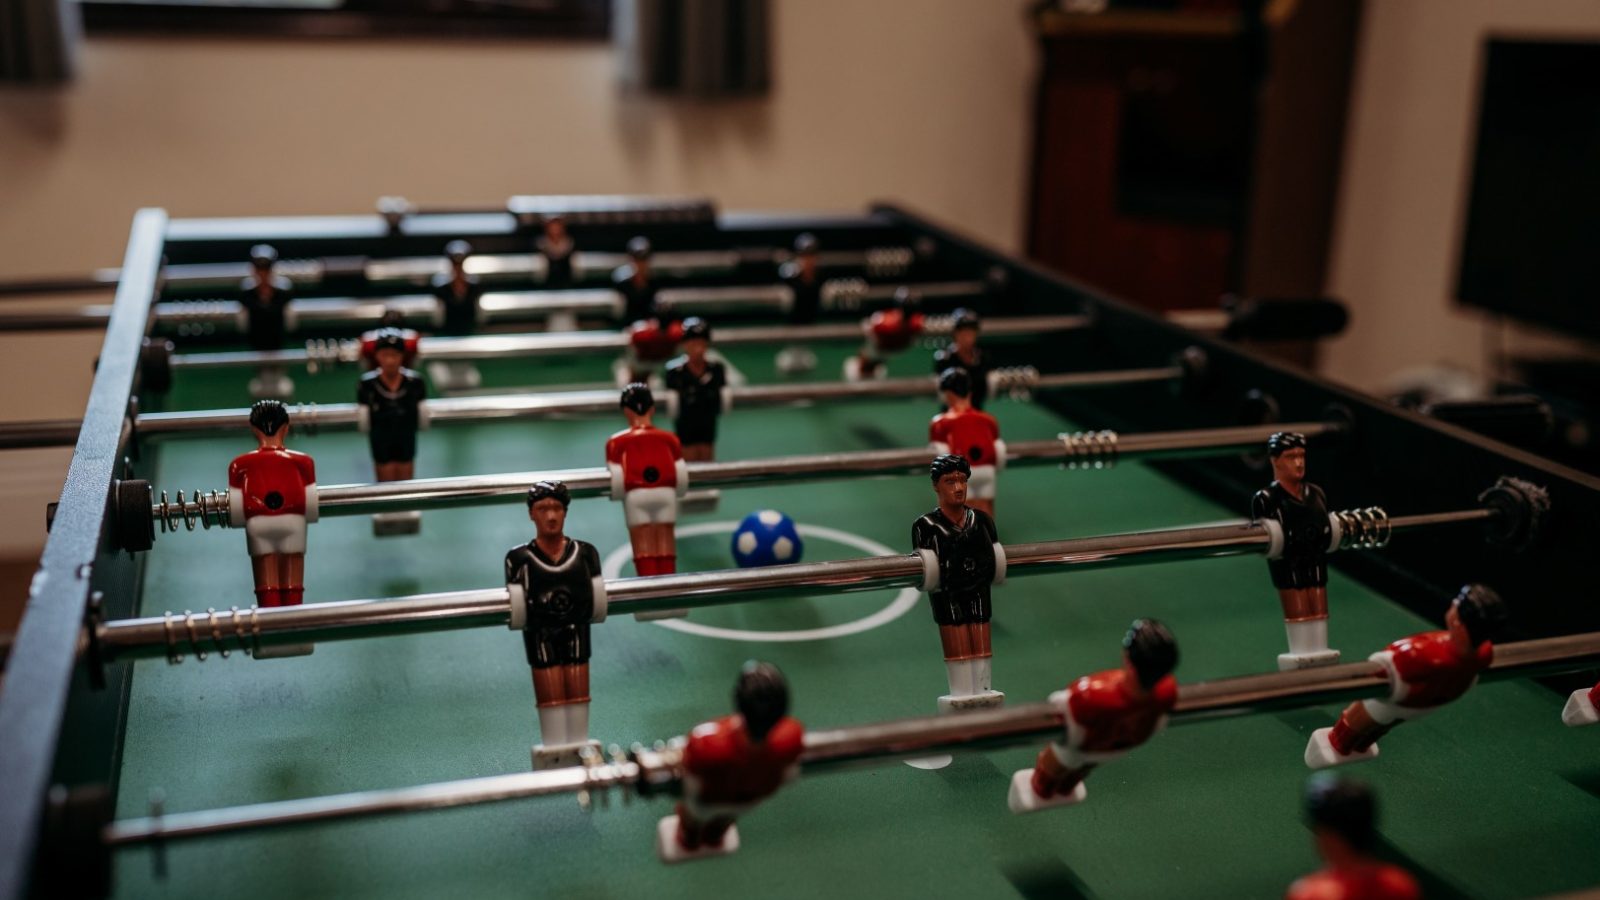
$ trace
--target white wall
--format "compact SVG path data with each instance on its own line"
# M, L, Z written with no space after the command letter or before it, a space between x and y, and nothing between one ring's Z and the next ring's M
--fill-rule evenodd
M400 194L423 204L496 204L515 193L692 193L714 197L724 209L861 210L871 200L898 200L1013 251L1021 246L1035 52L1024 23L1024 0L979 3L968 0L780 0L774 3L774 90L765 100L718 104L623 97L616 88L611 50L599 43L90 39L77 83L60 91L0 91L0 278L75 273L120 263L131 215L140 206L161 206L180 217L364 212L382 194ZM29 391L0 391L0 420L74 416L81 413L95 341L79 338L0 338L0 385L29 385ZM58 490L66 456L47 452L5 457L0 504L16 513L0 519L0 555L43 543L35 511Z
M1487 35L1600 38L1600 4L1590 0L1368 0L1356 73L1330 275L1330 291L1352 305L1352 328L1325 350L1322 365L1328 376L1374 391L1399 370L1441 363L1479 373L1483 372L1486 316L1458 306L1452 296L1472 161L1483 44ZM1509 344L1551 346L1552 337L1511 331Z

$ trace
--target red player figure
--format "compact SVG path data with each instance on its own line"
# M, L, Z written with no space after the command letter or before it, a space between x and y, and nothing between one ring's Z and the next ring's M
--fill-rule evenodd
M923 330L923 315L915 310L921 300L911 288L902 286L896 290L891 308L873 313L863 324L866 342L858 354L846 361L844 372L846 379L852 381L886 377L885 361L889 355L908 349Z
M473 251L469 242L455 239L444 248L450 271L435 275L431 283L433 293L441 306L444 334L470 335L481 323L483 290L478 277L467 273L467 261ZM428 372L438 390L470 390L481 386L481 374L472 362L441 360L429 365Z
M711 325L697 316L683 321L681 345L684 355L668 364L664 380L667 388L676 395L675 430L681 442L685 459L689 461L713 461L718 421L726 403L727 371L724 363L708 358L712 334Z
M663 364L673 357L683 336L683 327L659 301L655 301L650 317L633 322L627 330L629 344L620 374L626 379L622 383L647 382Z
M612 497L623 502L637 573L642 576L675 573L675 524L678 498L688 489L688 474L678 436L653 426L654 398L648 386L634 382L621 392L621 407L628 422L628 428L613 435L606 444L605 459L612 478Z
M1000 706L1005 694L992 689L991 587L1004 581L1004 556L992 518L965 503L971 469L966 459L958 455L941 455L930 463L930 476L939 506L913 522L912 545L924 562L924 589L928 592L933 615L940 632L950 692L939 700L940 712Z
M230 522L244 527L253 570L258 606L265 607L300 605L304 596L303 579L307 524L317 520L315 472L311 456L284 448L284 440L290 428L288 412L282 403L273 399L255 402L248 419L259 448L234 458L229 467Z
M1591 689L1578 689L1570 695L1563 709L1562 718L1566 725L1576 727L1600 723L1600 682Z
M1285 900L1421 900L1421 889L1411 875L1400 868L1375 859L1370 852L1377 839L1375 802L1370 791L1365 785L1330 774L1315 775L1307 786L1305 808L1319 854L1327 865L1324 869L1296 880L1287 891Z
M566 537L564 530L571 495L564 482L541 481L528 490L527 498L529 517L538 529L532 542L512 548L505 557L505 578L512 597L512 628L521 628L535 691L541 741L532 751L534 769L542 769L577 764L583 746L599 747L588 738L589 696L590 623L605 619L606 595L599 554L592 544Z
M744 665L734 695L736 714L698 725L689 735L683 754L683 799L674 815L661 819L658 826L657 849L663 861L671 863L736 852L740 841L734 822L798 775L804 736L802 723L787 715L789 699L785 678L774 665L752 661Z
M1269 438L1268 451L1276 481L1252 497L1251 518L1277 532L1273 538L1282 549L1268 560L1269 573L1279 595L1289 646L1288 652L1277 656L1280 671L1334 664L1339 661L1339 651L1328 648L1327 555L1334 539L1325 497L1321 488L1306 481L1306 439L1302 434L1280 431Z
M381 317L379 327L365 332L360 336L359 355L364 369L369 371L378 367L377 352L377 337L389 330L397 331L403 340L404 352L401 365L406 368L414 368L419 355L420 345L420 335L416 330L404 327L404 317L397 310L386 310Z
M1493 649L1491 642L1505 615L1502 601L1496 593L1482 585L1468 585L1454 600L1445 615L1446 630L1420 633L1394 642L1369 658L1382 666L1391 687L1387 700L1368 699L1349 704L1333 727L1315 730L1304 753L1307 766L1321 768L1377 757L1379 750L1375 742L1400 722L1419 718L1457 699L1475 684L1480 673L1492 663Z
M240 300L247 317L247 340L252 349L260 351L282 351L287 332L291 329L293 285L290 280L273 272L279 256L271 245L259 244L250 249L252 274L240 284ZM254 398L288 397L293 393L293 384L281 365L262 365L249 383L248 389Z
M989 366L986 358L977 344L980 328L980 320L977 314L965 308L958 308L952 314L952 344L935 351L933 358L934 374L940 374L948 368L960 368L966 370L972 380L971 406L982 411L987 399Z
M802 326L814 325L820 312L822 281L820 277L818 243L814 235L804 232L794 241L794 257L779 267L778 278L790 288L793 296L790 317L791 324ZM815 353L804 345L791 345L780 351L776 358L776 366L779 374L796 375L813 371L817 362Z
M573 281L572 260L575 245L567 230L565 220L559 215L550 215L543 220L541 236L535 242L536 250L545 257L547 265L545 285L550 288L568 287Z
M1005 463L1005 445L999 434L999 424L993 416L974 407L971 401L974 388L970 375L964 368L949 368L940 375L939 387L946 411L934 417L930 424L929 439L936 454L956 453L966 458L970 464L971 474L967 484L966 504L993 517L996 493L997 471Z
M1176 702L1178 688L1172 673L1179 657L1175 639L1163 624L1153 619L1136 619L1123 639L1123 667L1083 676L1049 698L1064 714L1065 740L1054 742L1040 752L1034 768L1014 772L1007 803L1015 814L1082 802L1086 796L1085 777L1098 765L1120 758L1144 743L1163 728Z

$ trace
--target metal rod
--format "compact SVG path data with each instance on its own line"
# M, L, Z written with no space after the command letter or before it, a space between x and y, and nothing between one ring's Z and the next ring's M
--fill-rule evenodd
M427 401L428 414L431 425L469 424L494 420L616 415L619 394L614 390L589 390L439 398ZM937 376L928 376L855 382L827 382L727 387L727 396L733 408L756 408L820 402L840 402L936 395ZM994 374L995 394L1013 390L1040 391L1092 389L1174 381L1186 374L1180 366L1158 368L1041 375L1031 369L997 370ZM223 429L243 429L248 423L249 409L233 409L140 413L135 420L140 437L212 435ZM291 418L298 433L306 435L357 428L361 421L357 403L299 404L291 407ZM52 435L69 443L77 436L72 422L0 423L0 450L17 441L19 446L45 446Z
M322 486L316 492L321 516L363 515L381 512L464 507L519 500L530 485L542 480L562 480L575 498L601 496L611 490L611 475L605 467L493 474ZM1342 432L1341 424L1306 422L1120 435L1110 432L1084 432L1047 440L1008 443L1006 465L1063 464L1074 467L1101 467L1122 459L1191 458L1254 448L1277 430L1295 430L1311 438ZM778 457L749 460L688 463L690 484L705 488L909 474L925 470L931 456L925 447ZM156 505L152 517L173 526L176 517L205 517L205 509ZM207 517L207 527L225 524Z
M608 330L458 337L422 337L418 343L418 357L427 360L480 360L560 357L619 351L629 346L626 332ZM358 341L348 339L336 342L312 341L303 349L176 354L170 360L174 369L250 368L265 365L314 365L355 364L360 361ZM803 326L758 326L717 329L714 342L719 346L757 346L802 343L862 341L863 330L857 321ZM1082 315L996 317L983 323L985 337L1031 336L1044 332L1061 332L1086 329L1092 320ZM924 322L924 333L931 336L947 335L954 330L951 316L927 316Z
M559 314L620 319L626 306L620 294L608 288L487 292L478 301L483 318L487 323L538 321ZM345 297L303 298L290 301L288 308L292 332L314 327L358 327L377 323L386 311L398 311L409 324L442 325L442 311L432 295L403 295L368 299ZM783 313L793 306L793 291L785 284L711 287L662 287L656 298L680 313L714 314L729 311ZM157 302L152 315L157 333L181 335L206 332L243 333L249 323L242 304L232 299ZM102 327L111 313L108 305L90 305L48 313L0 313L0 330L65 330ZM823 303L830 308L855 309L865 301L880 301L892 296L898 285L868 284L860 279L837 279L822 283ZM983 295L987 285L979 280L910 284L925 298L956 298Z
M269 608L233 608L110 621L96 627L95 638L106 657L177 659L188 653L230 652L277 644L354 639L413 632L507 625L510 618L510 594L501 587L475 590ZM905 554L778 566L607 580L608 616L777 599L920 586L923 576L921 557ZM1174 561L1267 552L1272 539L1263 525L1240 521L1005 546L1008 579L1067 570L1098 569L1138 563ZM1392 531L1414 531L1484 521L1496 515L1491 509L1477 509L1454 514L1394 517Z
M104 843L113 847L336 820L458 807L585 791L671 792L683 774L681 758L675 742L662 752L635 751L634 759L604 764L487 777L116 821L103 832ZM1039 741L1059 734L1064 724L1060 710L1046 701L1003 708L808 731L801 760L803 774L810 776L857 765L877 763L941 751L992 749ZM1378 664L1363 662L1317 669L1259 674L1180 685L1173 724L1185 724L1288 707L1313 707L1384 695L1388 682ZM1600 662L1600 632L1499 645L1485 681L1586 669Z

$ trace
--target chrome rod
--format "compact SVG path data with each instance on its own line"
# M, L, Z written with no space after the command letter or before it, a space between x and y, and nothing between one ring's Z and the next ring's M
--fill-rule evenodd
M636 750L633 758L604 764L487 777L113 821L102 834L107 846L121 846L353 818L432 810L586 791L599 792L615 787L629 794L673 793L684 772L676 740L659 752ZM1061 711L1046 701L953 715L913 718L806 732L801 771L808 776L936 752L992 749L1036 742L1056 736L1064 726ZM1173 724L1186 724L1289 707L1323 706L1385 694L1388 682L1378 664L1364 662L1292 672L1268 673L1180 685ZM1600 632L1498 645L1485 681L1525 677L1589 668L1600 662Z
M418 343L418 356L425 360L480 360L559 357L621 351L628 346L628 336L622 331L601 330L578 332L557 332L459 337L422 337ZM170 363L174 369L215 369L274 365L333 364L353 365L360 362L359 345L354 339L333 343L314 340L307 348L266 351L235 351L173 355ZM860 322L846 322L813 325L731 327L714 332L717 346L758 346L796 343L855 342L864 339ZM1079 330L1089 327L1091 318L1081 315L996 317L983 322L984 337L1010 337ZM927 316L923 325L926 336L944 336L954 331L951 316Z
M464 507L520 500L528 487L541 480L564 480L574 498L608 495L611 481L607 468L594 468L508 473L323 486L316 491L321 516L358 515L392 511ZM1007 445L1007 466L1054 464L1100 467L1122 458L1164 458L1204 456L1255 448L1276 430L1295 430L1312 438L1341 432L1342 426L1332 423L1309 422L1119 435L1108 432L1090 432L1048 440L1018 442ZM818 480L899 475L924 472L931 456L927 447L858 451L731 461L688 463L690 483L697 488L748 486Z
M508 624L510 595L503 587L275 608L233 608L110 621L96 626L95 639L106 656L140 658L248 650L260 645L365 638L391 634ZM826 594L842 594L922 585L923 573L921 558L907 554L755 568L611 579L606 584L608 616ZM1214 524L1006 545L1007 579L1056 572L1268 552L1272 540L1266 528L1260 524L1238 520ZM1450 526L1493 516L1487 509L1472 516L1406 526L1411 531Z
M458 424L507 419L531 419L617 414L619 394L614 389L449 397L429 400L427 407L431 424ZM727 396L732 408L757 408L808 403L882 399L937 395L937 377L928 376L854 382L825 382L729 387ZM1181 367L1156 368L1042 375L1030 369L1002 369L991 374L997 393L1090 389L1176 381L1186 374ZM231 409L142 413L136 417L136 429L141 436L213 435L219 429L243 429L248 423L249 409ZM304 403L290 406L291 419L298 434L305 435L356 428L361 420L355 403L314 404ZM0 448L14 434L18 440L76 439L65 427L73 423L0 423Z

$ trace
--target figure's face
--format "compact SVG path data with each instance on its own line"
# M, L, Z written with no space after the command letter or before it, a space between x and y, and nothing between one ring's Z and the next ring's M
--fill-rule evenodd
M563 535L567 508L556 499L547 497L536 502L529 509L529 517L535 524L540 537L552 538Z
M546 221L544 228L546 237L551 240L559 242L565 239L567 231L563 220L559 219L552 219Z
M953 337L956 348L963 353L969 353L977 346L978 330L974 328L961 328L954 331Z
M1447 629L1454 638L1464 643L1470 642L1470 637L1465 626L1462 622L1459 613L1459 606L1453 602L1445 614L1444 621Z
M1296 484L1304 479L1306 471L1306 452L1304 448L1291 448L1271 460L1275 478L1282 483Z
M801 272L808 278L814 277L816 273L818 265L818 255L812 252L798 254L797 258Z
M699 338L692 338L682 342L681 347L686 355L697 362L703 360L707 352L709 344L706 340Z
M405 356L402 351L391 348L382 348L375 353L377 365L385 375L395 375L401 367Z
M954 472L943 475L933 484L941 506L955 506L964 505L967 492L968 476L959 472Z

